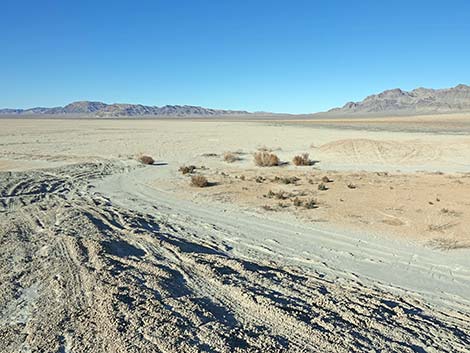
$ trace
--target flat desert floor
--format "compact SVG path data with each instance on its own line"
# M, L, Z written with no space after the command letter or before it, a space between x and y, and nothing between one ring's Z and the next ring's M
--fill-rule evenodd
M0 119L0 352L253 352L468 352L470 348L470 122L470 115L371 119L299 120L292 119L166 120ZM283 163L274 167L257 167L252 156L261 149L277 155ZM308 152L313 164L306 166L293 166L292 157ZM189 183L195 174L208 178L209 187L197 188ZM151 155L157 162L144 166L135 160L139 154ZM192 174L179 172L181 166L193 166ZM223 160L226 153L233 154L230 162Z

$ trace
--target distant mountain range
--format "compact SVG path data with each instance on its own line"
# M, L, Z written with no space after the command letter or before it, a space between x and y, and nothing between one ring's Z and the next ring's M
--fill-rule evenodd
M455 112L470 111L470 86L461 84L455 87L446 89L436 89L418 88L411 91L405 91L398 89L387 90L381 93L369 96L362 101L358 102L348 102L342 107L329 110L326 115L339 115L362 114L374 115L391 114L417 114L450 113Z
M384 91L378 94L371 95L359 102L348 102L342 107L332 109L326 112L316 114L313 116L337 116L362 115L375 116L386 115L431 114L465 112L470 112L470 86L462 84L452 88L440 89L417 88L411 91L404 91L398 88ZM61 115L99 117L128 117L151 116L174 117L200 117L255 114L260 115L276 115L272 113L261 112L253 113L245 111L211 109L197 106L179 105L166 105L161 107L136 104L106 104L101 102L85 101L77 101L62 107L49 108L39 107L27 109L0 109L0 115Z
M246 111L220 110L186 105L181 106L177 105L168 105L160 107L154 106L148 106L137 104L106 104L101 102L83 101L71 103L63 107L57 107L49 108L39 107L27 109L0 109L0 114L5 115L75 115L105 117L107 116L114 117L153 116L167 116L186 117L209 116L234 115L245 115L250 113Z

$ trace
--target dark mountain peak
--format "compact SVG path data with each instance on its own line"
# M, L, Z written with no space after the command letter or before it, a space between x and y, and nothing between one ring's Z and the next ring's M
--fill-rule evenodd
M470 86L464 84L460 84L458 85L453 89L458 90L466 90L466 91L470 90Z
M379 94L378 93L378 97L383 98L390 98L402 96L407 94L408 93L403 91L399 88L395 88L395 89L386 90Z
M107 106L106 104L101 102L85 101L77 101L69 104L63 107L63 112L66 113L94 113Z
M345 109L353 109L357 104L357 103L350 101L352 102L348 102L342 107Z
M444 89L432 89L420 87L408 92L397 88L384 91L380 93L368 96L363 101L357 102L348 102L341 108L331 109L329 112L337 114L369 114L378 113L382 114L431 113L442 113L449 112L470 111L470 86L464 84L460 84L455 87Z

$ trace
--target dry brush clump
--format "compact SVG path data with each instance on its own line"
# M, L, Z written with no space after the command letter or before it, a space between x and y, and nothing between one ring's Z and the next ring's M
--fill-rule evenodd
M190 166L181 166L179 169L179 170L183 175L187 174L191 174L192 173L196 170L196 166L192 165L188 165Z
M137 158L137 160L141 163L146 165L150 165L154 164L155 160L150 156L146 155L139 155Z
M293 205L297 207L303 207L307 209L313 209L318 208L318 204L316 200L314 199L303 200L297 197L293 200Z
M296 176L290 177L284 177L274 176L276 177L272 180L275 182L283 184L295 184L301 179L297 177Z
M264 167L279 166L280 164L280 160L276 154L265 151L259 151L261 152L256 152L254 155L254 161L257 166Z
M266 180L266 178L262 176L258 176L255 178L255 182L258 183L264 183Z
M207 178L201 175L196 175L191 177L191 185L195 187L207 187L209 184Z
M270 198L274 198L280 200L286 200L292 197L293 195L290 193L283 191L279 191L275 192L271 190L269 190L269 191L265 196L265 197Z
M310 160L309 155L308 153L303 153L303 154L295 156L293 159L293 164L297 166L309 166L313 164L314 163Z
M225 152L223 156L224 161L228 163L232 163L240 160L240 158L238 154L233 152Z
M215 153L209 152L211 153L204 153L200 155L203 157L218 157L219 155Z
M305 201L303 205L304 208L309 209L313 209L318 208L318 205L316 200L314 199L310 199L306 201Z

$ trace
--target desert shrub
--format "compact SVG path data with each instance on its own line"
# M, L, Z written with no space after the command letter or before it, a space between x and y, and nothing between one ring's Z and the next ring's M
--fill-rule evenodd
M271 190L269 190L269 191L265 196L269 198L273 198L275 194L276 193Z
M258 183L262 183L266 180L265 178L261 176L257 176L255 179L255 182Z
M151 156L145 155L141 155L139 156L138 156L137 160L141 163L146 165L150 165L154 164L155 161L154 160Z
M320 183L318 186L318 190L323 191L329 190L328 189L328 188L324 183Z
M295 176L291 177L278 177L277 175L274 179L274 182L277 182L283 184L296 184L296 182L300 180L299 178Z
M308 166L312 164L312 162L309 158L309 154L307 153L303 153L303 154L295 156L293 159L293 164L297 166Z
M191 177L191 185L197 187L207 187L209 184L207 178L201 175L196 175Z
M255 163L257 166L264 167L277 166L280 164L280 160L277 155L274 154L266 151L262 151L255 153L254 158Z
M265 196L269 198L273 198L281 200L285 200L290 198L291 196L292 198L292 194L282 191L275 192L271 190L269 190L269 191Z
M327 183L333 182L332 181L328 176L324 176L323 178L322 176L322 182Z
M179 170L183 175L192 173L196 170L196 166L192 165L188 165L190 166L181 166L179 169Z
M352 183L348 183L347 186L349 189L355 189L358 187L356 185Z
M316 200L314 199L304 200L306 201L299 199L301 198L296 197L293 201L294 206L299 207L303 207L307 209L313 209L318 207Z
M303 204L303 206L307 209L313 209L318 207L317 204L316 200L312 199L310 199L306 201Z
M230 152L225 152L223 156L224 161L228 163L232 163L236 161L240 160L240 158L236 153Z

